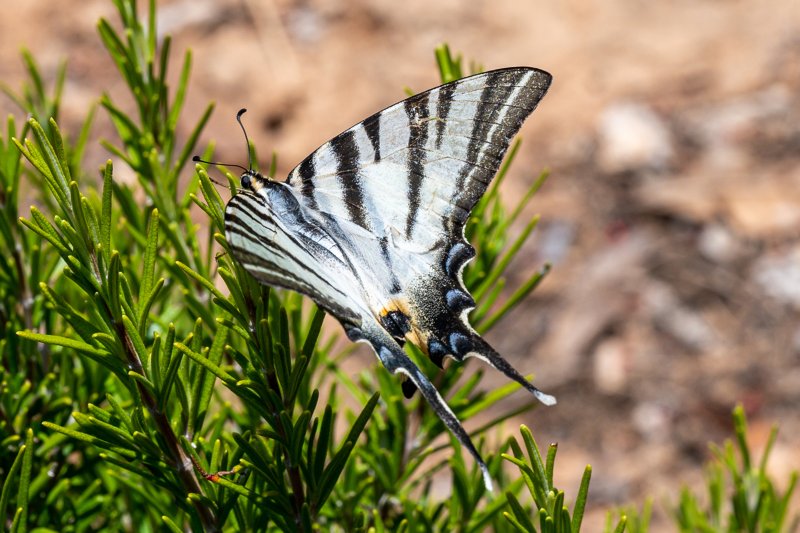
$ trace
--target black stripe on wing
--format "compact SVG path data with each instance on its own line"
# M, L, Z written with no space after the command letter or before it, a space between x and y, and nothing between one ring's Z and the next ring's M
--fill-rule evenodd
M511 141L521 127L524 121L533 111L548 89L552 78L549 73L534 69L504 69L487 73L486 83L478 99L477 110L471 120L473 124L465 161L459 172L454 204L459 207L454 210L449 234L455 240L460 240L463 227L476 203L484 193L500 166Z
M302 161L297 170L299 174L301 182L300 192L307 201L310 207L317 209L317 203L314 194L314 189L315 164L312 156L309 156Z
M335 158L337 167L336 172L343 196L343 200L347 208L351 221L366 229L370 229L367 214L363 189L358 171L360 165L359 156L359 148L355 140L355 134L353 130L349 130L331 140L329 144Z
M424 165L427 155L425 148L428 142L428 124L426 120L429 116L428 104L425 98L410 98L405 101L404 106L408 121L409 135L408 143L409 153L407 160L408 170L408 200L409 208L405 223L405 235L407 239L411 239L420 204L420 191L424 177Z
M380 130L380 125L379 114L375 114L365 120L361 123L370 142L373 150L373 162L378 162L381 160L380 139L381 135Z
M449 114L454 93L458 83L452 83L441 86L437 98L437 116L439 119L436 124L436 136L434 145L436 149L440 149L446 130L446 124Z

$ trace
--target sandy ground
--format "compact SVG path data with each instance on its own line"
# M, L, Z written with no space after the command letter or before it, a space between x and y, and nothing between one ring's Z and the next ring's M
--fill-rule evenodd
M174 50L193 49L194 75L184 120L186 132L209 100L218 102L204 140L216 140L220 160L242 161L244 145L233 118L236 110L247 106L250 134L264 156L277 150L283 174L316 146L371 113L402 98L406 86L418 91L438 84L431 50L442 41L488 68L517 65L537 66L554 74L553 88L522 132L526 142L503 192L511 197L526 187L545 166L553 176L532 204L543 220L532 246L513 267L520 279L549 260L555 269L534 296L488 337L525 372L536 372L538 385L559 397L558 407L537 410L525 418L540 442L559 441L558 484L573 495L585 463L594 467L587 531L596 531L610 506L640 503L648 493L656 499L653 531L671 531L665 512L682 484L698 487L703 462L709 458L707 443L731 436L729 410L742 401L750 417L752 442L759 449L774 422L782 426L770 468L783 481L800 463L800 326L800 4L797 0L648 2L625 0L602 2L438 1L331 1L186 0L159 3L160 32L174 35ZM116 21L110 1L58 2L26 0L0 18L0 79L16 88L24 74L18 51L23 45L33 52L51 79L62 58L69 62L61 127L75 133L89 105L104 91L123 102L126 94L97 38L96 21L101 15ZM88 150L86 164L99 166L108 155L99 147ZM108 119L100 114L95 133L110 137ZM1 112L16 112L8 100L0 99Z

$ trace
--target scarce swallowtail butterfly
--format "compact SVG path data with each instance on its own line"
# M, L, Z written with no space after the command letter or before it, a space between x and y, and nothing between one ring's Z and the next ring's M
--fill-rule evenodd
M410 97L375 114L328 141L301 162L282 183L249 169L241 177L241 187L225 210L225 234L233 255L259 282L304 293L340 321L351 341L369 343L388 372L404 375L403 391L408 398L418 389L429 405L480 465L487 488L492 489L488 469L461 424L432 383L403 350L404 342L413 342L440 368L446 355L460 362L467 357L478 357L524 387L543 403L552 406L556 400L533 386L469 326L468 313L476 304L462 282L462 269L476 252L463 236L466 221L498 169L514 135L545 94L551 82L551 74L534 68L504 68L464 78Z

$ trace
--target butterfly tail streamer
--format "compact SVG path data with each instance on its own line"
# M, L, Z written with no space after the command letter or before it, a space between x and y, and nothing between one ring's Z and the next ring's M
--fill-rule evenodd
M348 336L353 340L363 340L370 343L384 367L394 374L401 373L411 380L439 418L456 437L462 446L466 448L474 458L482 472L484 484L488 491L493 491L493 484L486 464L467 433L455 415L434 386L394 339L376 323L375 327L364 330L348 330Z
M536 387L513 367L513 366L478 335L474 333L473 340L475 351L468 355L482 360L511 379L517 382L543 404L547 406L555 405L557 401L555 397L545 393Z
M422 327L422 338L428 338L428 353L434 363L441 368L443 357L448 356L460 363L468 357L478 358L521 385L543 404L549 406L556 404L556 399L540 390L532 384L504 358L485 341L469 324L468 312L475 307L475 301L463 285L460 278L454 279L445 273L429 278L426 283L418 285L413 295L413 299L416 303L416 316ZM434 313L425 312L432 309L437 311Z

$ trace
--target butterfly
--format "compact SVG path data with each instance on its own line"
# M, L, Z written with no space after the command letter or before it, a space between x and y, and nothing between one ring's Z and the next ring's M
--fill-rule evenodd
M404 376L403 391L408 398L418 389L437 415L480 465L487 489L492 490L487 467L465 430L432 383L404 351L404 342L414 343L440 368L446 356L460 362L469 356L481 359L521 385L547 406L556 402L531 384L471 328L467 315L476 303L462 281L462 271L476 251L465 239L464 228L470 214L497 171L515 133L544 96L553 78L540 69L520 67L495 70L457 80L415 95L372 115L322 145L292 170L285 182L277 181L250 169L241 174L241 187L225 207L225 233L233 257L261 283L304 293L341 323L350 341L369 343L386 370Z

